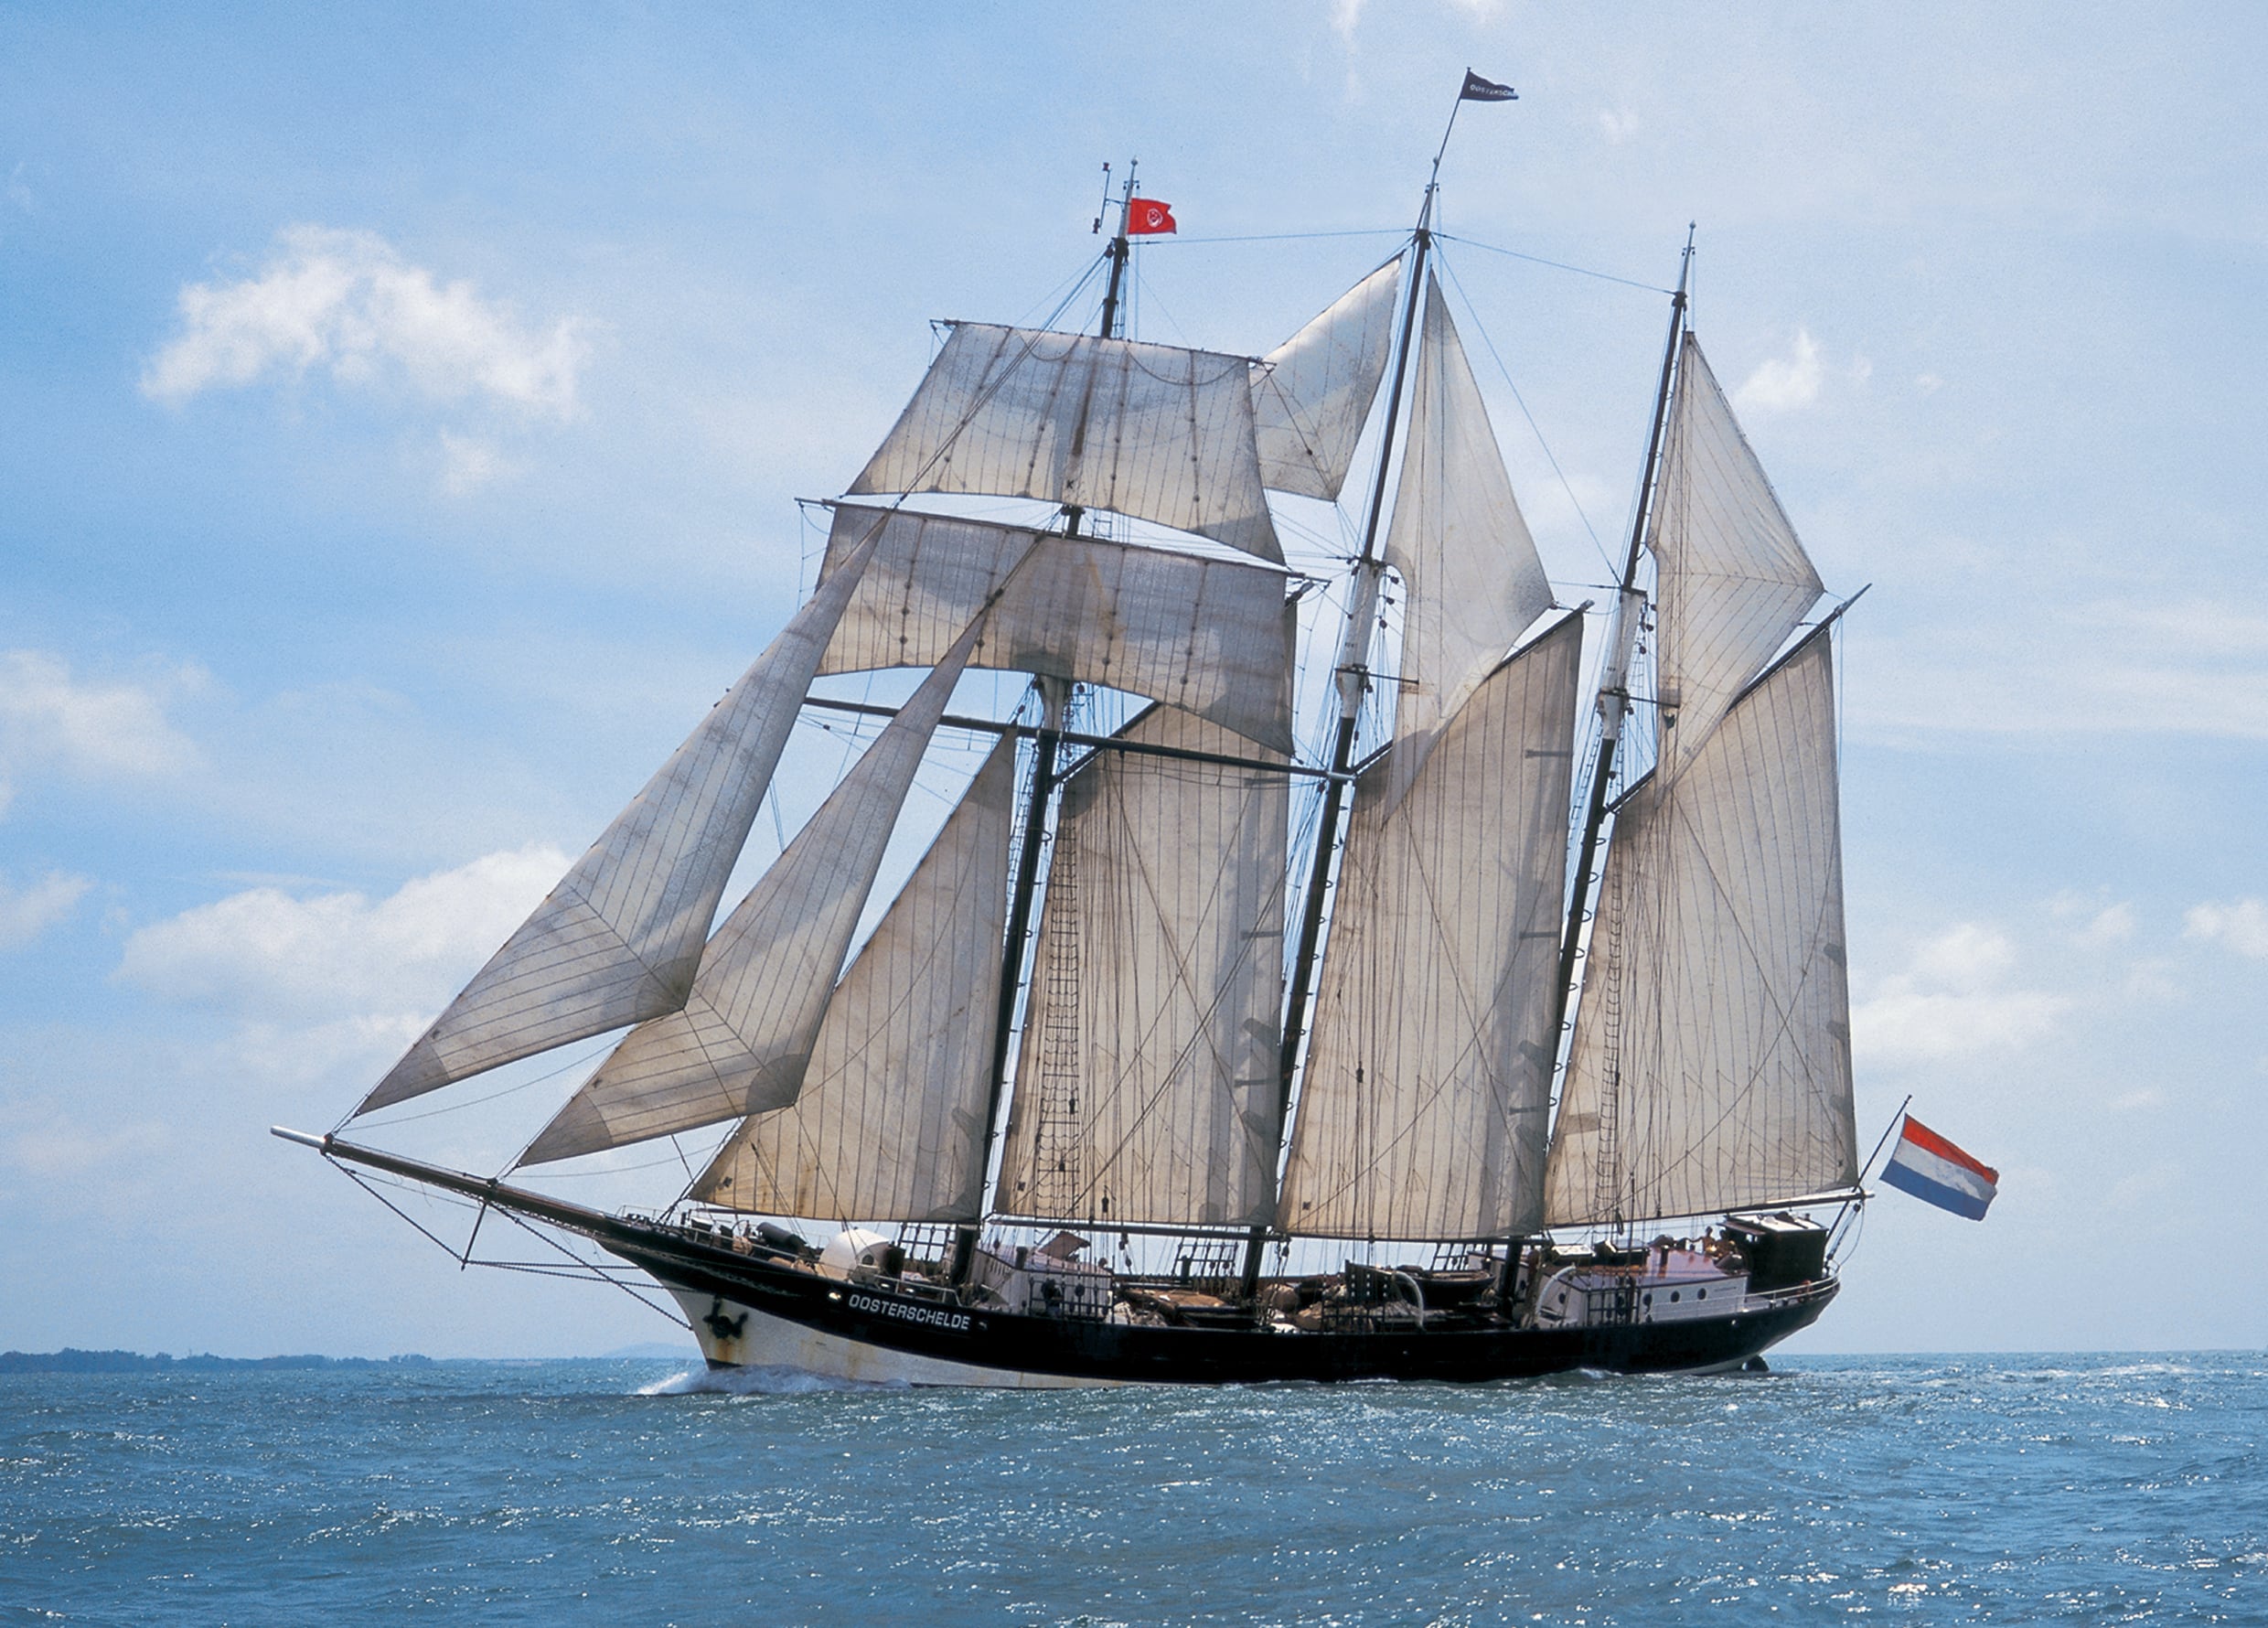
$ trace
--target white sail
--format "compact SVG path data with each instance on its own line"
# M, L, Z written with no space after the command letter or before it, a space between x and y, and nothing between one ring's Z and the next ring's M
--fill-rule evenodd
M1106 749L1069 782L1058 822L997 1203L1003 1211L1086 1222L1243 1224L1264 1220L1269 1209L1278 1126L1276 1100L1289 801L1285 775ZM1215 753L1239 750L1220 728L1169 708L1151 708L1120 733L1128 742Z
M1015 738L1011 734L997 746L835 992L820 1025L800 1095L792 1105L748 1117L694 1184L690 1197L748 1213L821 1218L925 1221L974 1219L980 1208L990 1129L984 1118L990 1093L1015 787Z
M1252 385L1261 479L1267 487L1335 501L1346 479L1360 434L1389 359L1402 262L1399 255L1380 267L1268 355L1254 370Z
M970 663L1105 685L1158 700L1211 720L1275 751L1289 752L1294 627L1285 615L1286 577L1267 566L947 517L843 503L836 506L822 582L874 537L875 551L819 669L830 673L934 663L1021 560L1023 567L992 612Z
M688 998L719 903L826 646L873 554L852 552L641 791L355 1110L369 1113L496 1066L678 1010Z
M896 424L849 490L853 494L937 492L1029 497L1060 504L1105 509L1208 537L1269 561L1282 561L1259 477L1248 359L1203 351L1064 333L958 323Z
M816 1036L903 802L979 630L971 625L711 940L684 1007L635 1028L521 1157L521 1165L549 1162L784 1106L798 1095Z
M1552 1033L1581 618L1571 616L1492 674L1453 717L1398 804L1386 798L1391 759L1374 767L1357 787L1278 1220L1287 1232L1336 1237L1496 1237L1534 1230L1541 1210L1545 1126L1555 1049Z
M1524 630L1554 602L1552 591L1516 501L1478 388L1437 280L1428 276L1424 332L1414 386L1410 427L1385 553L1406 584L1395 768L1386 795L1390 805L1425 762L1434 736L1511 648Z
M1685 340L1648 540L1657 562L1658 648L1656 686L1662 722L1659 766L1672 775L1699 748L1734 698L1787 638L1819 595L1823 586L1694 338Z
M1739 701L1674 777L1647 779L1621 808L1606 868L1547 1176L1547 1219L1552 1226L1636 1220L1774 1203L1850 1185L1857 1176L1849 1041L1831 648L1822 629Z

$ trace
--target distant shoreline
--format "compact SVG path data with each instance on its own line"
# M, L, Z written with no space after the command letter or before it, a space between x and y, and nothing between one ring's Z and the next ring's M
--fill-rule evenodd
M69 1347L49 1353L0 1352L0 1376L17 1374L71 1374L92 1375L244 1371L296 1371L331 1369L384 1369L433 1366L445 1360L418 1354L403 1354L383 1358L312 1355L285 1355L259 1357L224 1357L202 1353L178 1356L165 1353L147 1355L122 1350L92 1351ZM597 1357L492 1359L473 1360L558 1361L677 1360L699 1357L696 1348L655 1345L627 1347Z

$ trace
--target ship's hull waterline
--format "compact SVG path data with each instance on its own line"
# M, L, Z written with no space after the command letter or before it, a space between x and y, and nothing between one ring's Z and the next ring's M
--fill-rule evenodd
M885 1285L853 1283L756 1262L694 1262L681 1254L609 1245L667 1285L683 1307L711 1368L789 1368L856 1383L1045 1388L1143 1384L1240 1384L1395 1380L1475 1383L1588 1370L1625 1373L1707 1372L1737 1367L1816 1320L1836 1291L1830 1280L1808 1294L1779 1297L1770 1306L1717 1318L1553 1329L1513 1326L1361 1333L1204 1329L1130 1325L1101 1320L1018 1315L985 1307L949 1307L894 1292Z

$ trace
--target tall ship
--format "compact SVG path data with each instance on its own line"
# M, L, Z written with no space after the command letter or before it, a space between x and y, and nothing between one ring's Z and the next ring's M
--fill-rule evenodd
M1124 331L1139 240L1171 218L1125 178L1077 329L955 322L891 432L834 503L815 590L764 652L421 1038L329 1135L284 1130L367 1184L406 1183L548 1237L598 1275L659 1284L715 1366L785 1366L851 1380L1026 1387L1393 1378L1474 1381L1567 1370L1711 1370L1740 1366L1816 1319L1835 1295L1832 1218L1863 1199L1853 1117L1831 603L1693 333L1681 261L1623 564L1603 605L1556 594L1533 543L1439 275L1438 153L1416 227L1397 252L1274 350L1254 357L1138 341ZM389 1109L545 1053L621 1035L504 1171L486 1176L380 1148ZM720 924L724 893L799 720L853 732L864 749ZM539 1172L637 1144L701 1136L677 1197L615 1213L538 1191ZM861 943L918 772L957 753L958 800ZM1338 505L1350 546L1324 570L1287 568L1271 494ZM829 697L830 675L916 671L902 704ZM1013 710L950 711L965 674L1012 673Z

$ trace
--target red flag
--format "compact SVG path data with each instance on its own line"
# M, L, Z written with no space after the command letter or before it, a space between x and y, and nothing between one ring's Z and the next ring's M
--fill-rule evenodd
M1130 199L1128 208L1126 230L1129 235L1167 234L1177 232L1177 224L1172 217L1171 206L1165 202L1136 197Z

